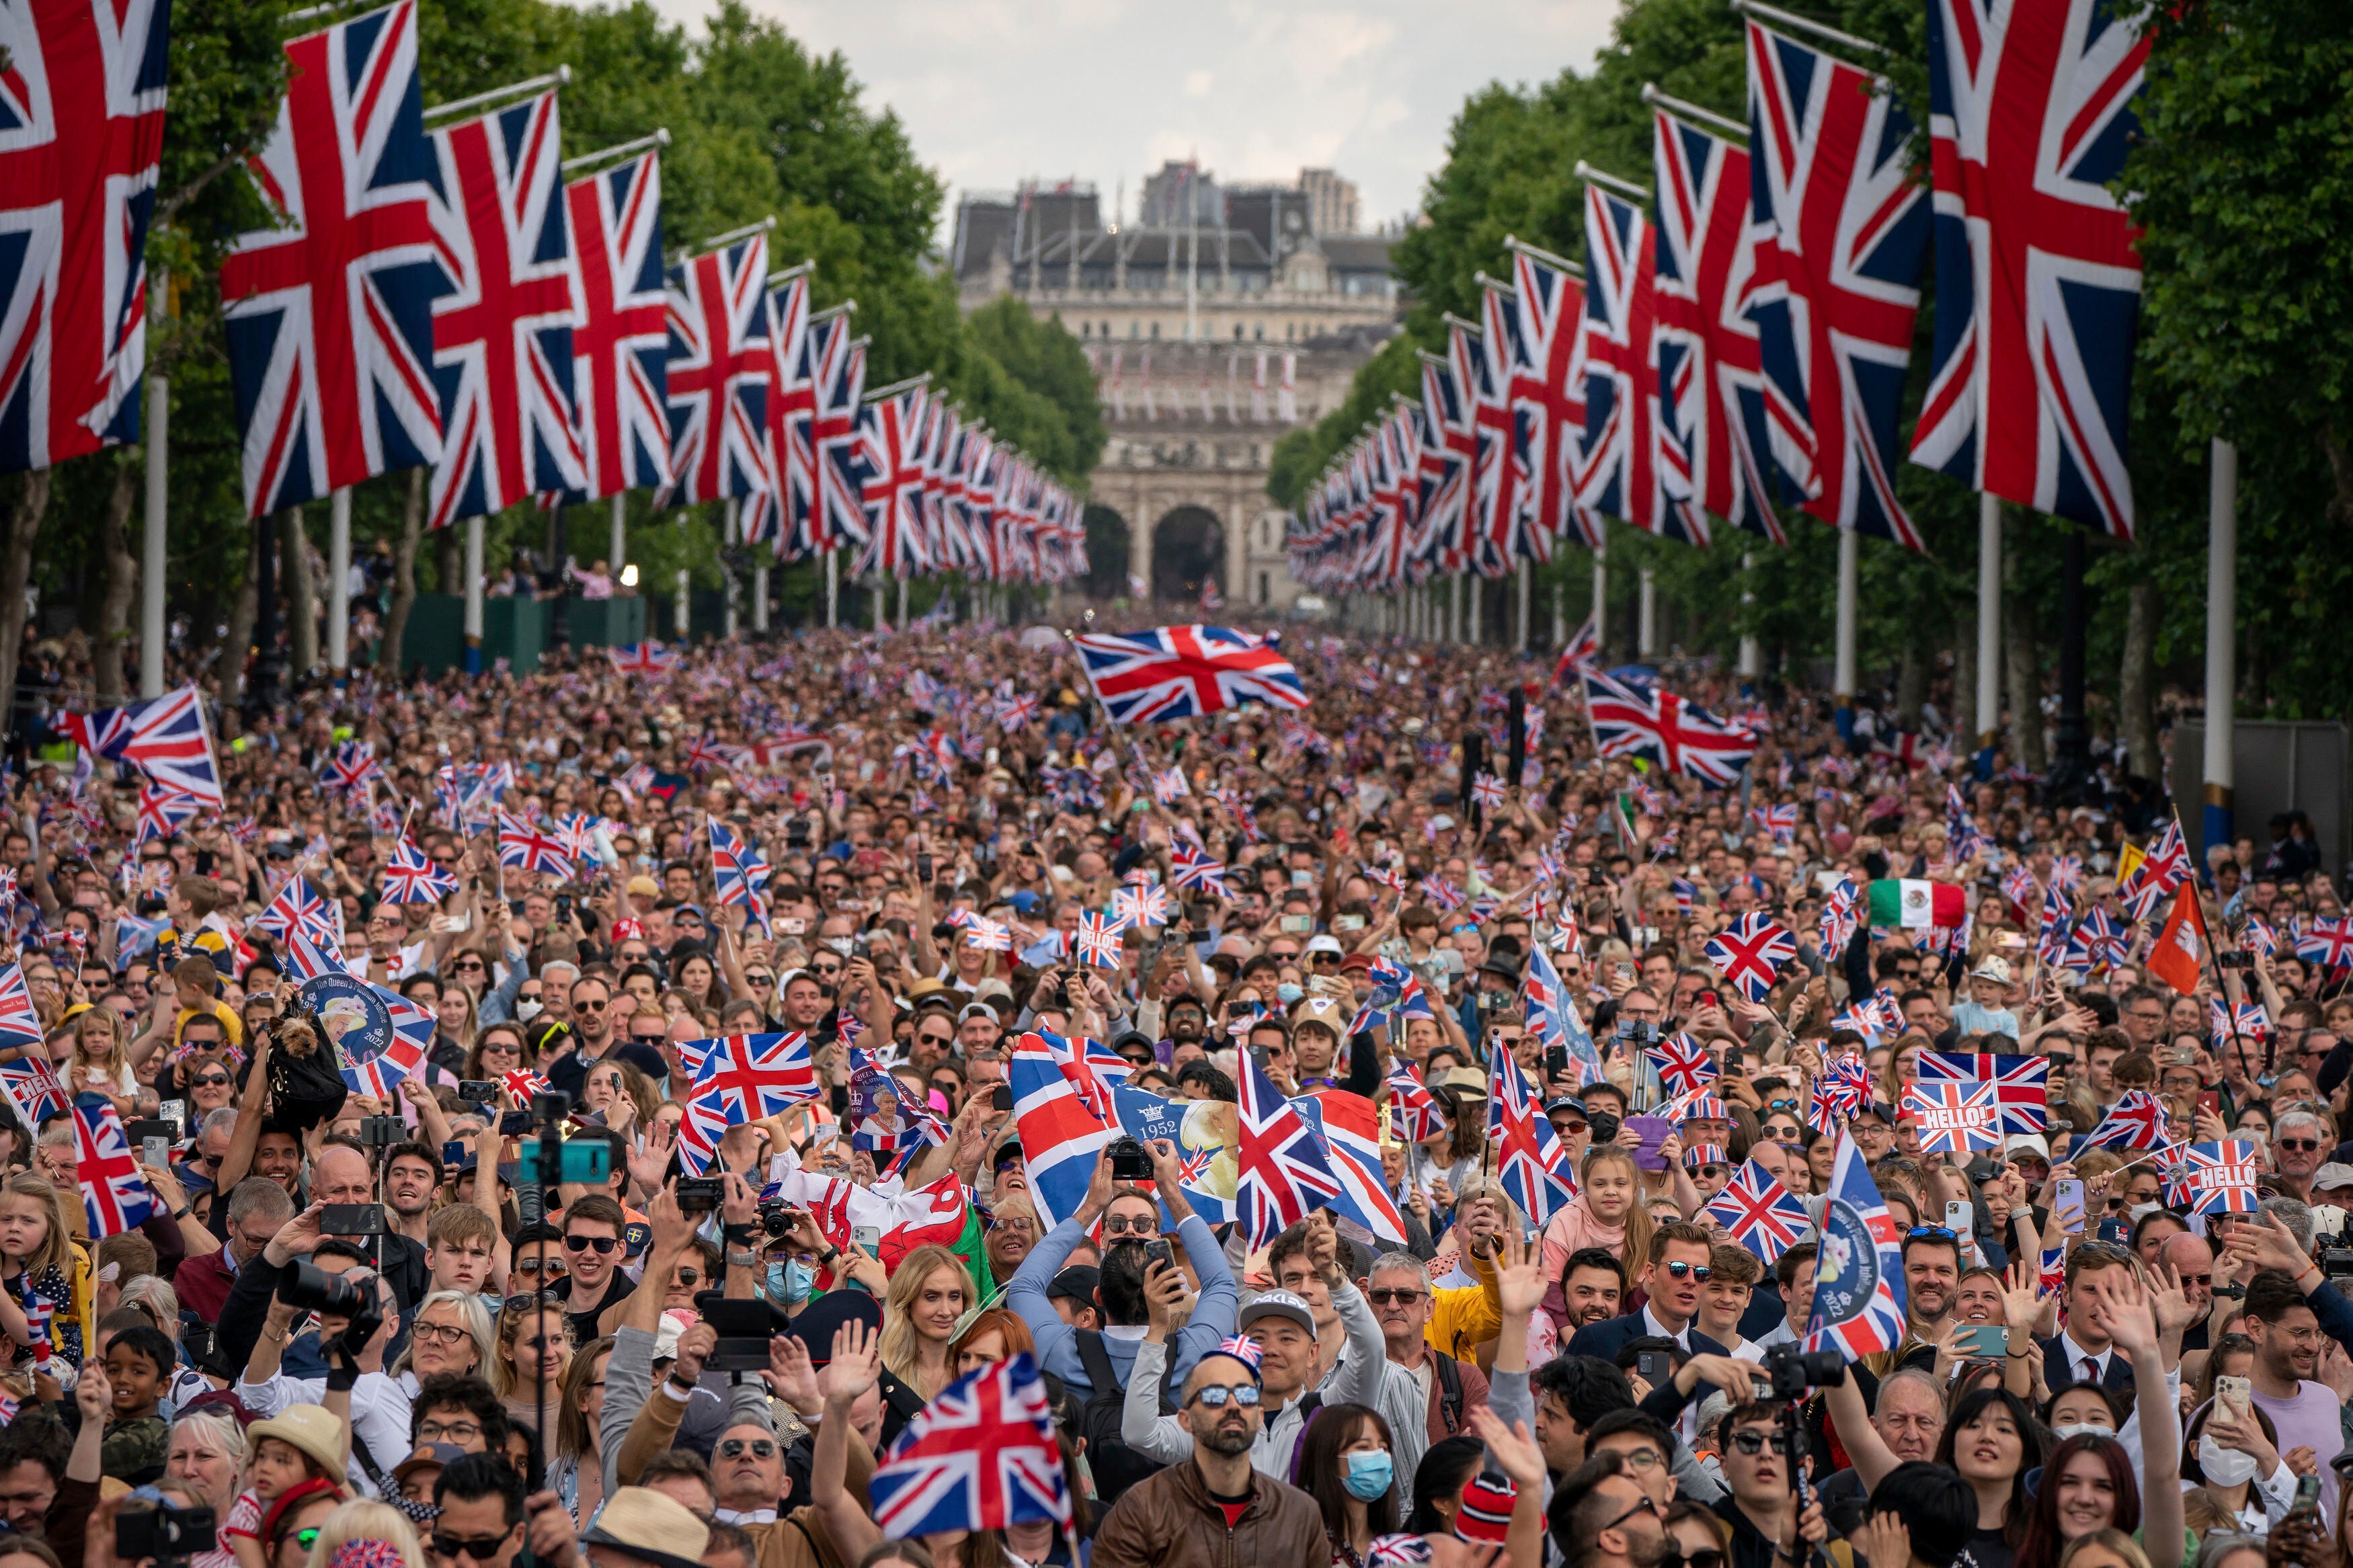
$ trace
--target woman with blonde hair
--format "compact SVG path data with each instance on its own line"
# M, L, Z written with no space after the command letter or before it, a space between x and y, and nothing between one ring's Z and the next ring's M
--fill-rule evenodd
M565 1379L573 1355L571 1330L561 1302L520 1298L501 1312L497 1322L497 1351L489 1369L491 1384L500 1395L512 1421L538 1431L543 1410L552 1414L559 1409Z
M961 1258L943 1246L922 1246L904 1256L888 1281L881 1335L881 1358L885 1367L927 1404L955 1377L948 1353L957 1321L973 1302L972 1279Z
M614 1349L615 1338L607 1336L589 1342L574 1358L564 1379L554 1441L554 1454L546 1482L570 1510L576 1526L593 1518L603 1502L603 1466L599 1458L598 1437L607 1369Z
M476 993L468 984L453 982L441 986L436 1006L437 1020L435 1051L446 1045L452 1047L460 1060L471 1056L480 1026Z
M369 1500L354 1500L339 1504L320 1526L306 1568L428 1568L422 1545L407 1519L388 1504Z

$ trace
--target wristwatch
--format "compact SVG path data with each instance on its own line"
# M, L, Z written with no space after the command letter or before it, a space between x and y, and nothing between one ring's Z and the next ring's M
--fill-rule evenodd
M756 1269L762 1267L762 1261L758 1254L750 1252L738 1253L731 1251L725 1255L725 1260L729 1267L750 1269Z

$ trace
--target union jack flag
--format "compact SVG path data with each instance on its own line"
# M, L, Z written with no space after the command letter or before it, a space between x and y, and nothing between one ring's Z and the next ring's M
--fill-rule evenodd
M1240 1058L1238 1210L1253 1249L1264 1247L1313 1209L1334 1206L1344 1190L1323 1142L1247 1053Z
M1803 1203L1753 1159L1733 1173L1724 1188L1707 1204L1704 1213L1725 1228L1733 1240L1769 1265L1802 1240L1814 1223Z
M554 874L567 879L573 875L574 863L565 842L554 835L542 832L538 826L509 812L501 811L498 817L498 853L500 865Z
M68 1110L72 1098L49 1060L36 1054L0 1065L0 1088L5 1088L27 1128L38 1128L43 1121ZM16 1025L11 1021L0 1036L0 1041L20 1045L37 1043L40 1037L37 1031L28 1039L17 1037ZM22 995L21 978L14 984L18 995ZM16 974L13 965L8 973Z
M2294 951L2298 958L2337 974L2353 967L2353 916L2333 918L2315 916L2297 933Z
M2158 1148L2170 1142L2162 1103L2142 1089L2127 1089L2107 1111L2101 1121L2086 1138L2085 1148L2126 1148L2144 1150Z
M174 837L204 806L196 797L170 787L148 782L142 787L138 801L134 847Z
M1541 1226L1576 1197L1577 1190L1569 1152L1540 1109L1540 1097L1509 1051L1497 1050L1490 1062L1488 1140L1493 1143L1495 1175L1504 1193L1531 1222Z
M1577 537L1591 547L1602 542L1600 521L1575 506L1576 455L1586 421L1584 290L1575 265L1526 245L1513 243L1514 276L1525 360L1514 363L1509 386L1514 414L1522 422L1529 465L1529 506L1532 527L1540 534L1556 538ZM1573 639L1562 658L1567 661L1580 639Z
M1861 897L1851 877L1843 877L1826 897L1820 918L1817 942L1825 956L1841 953L1852 941L1859 927L1861 916Z
M765 934L769 932L769 921L764 889L772 873L754 844L746 842L713 817L709 823L713 874L719 905L741 904L746 908L750 923Z
M1662 1087L1672 1095L1695 1094L1719 1077L1719 1068L1706 1048L1687 1033L1680 1033L1644 1051L1647 1061L1658 1073Z
M103 5L75 0L38 0L0 13L0 230L12 237L0 253L0 473L37 469L139 437L139 389L144 367L146 298L145 240L155 196L168 80L169 0Z
M1565 1048L1585 1080L1590 1082L1601 1077L1602 1066L1589 1034L1583 1024L1550 956L1540 948L1531 951L1521 990L1527 1029L1536 1037L1539 1050Z
M2050 1060L2042 1056L1923 1052L1916 1058L1917 1075L1921 1081L1958 1083L1968 1086L1990 1085L2000 1114L2000 1131L2003 1135L2043 1133L2048 1124L2046 1097Z
M668 300L661 263L661 202L659 153L650 151L565 186L565 196L576 268L578 310L572 330L574 405L578 413L586 487L563 498L575 502L600 499L631 489L666 489L673 483L666 368L669 347Z
M667 675L674 669L681 657L678 651L666 649L657 641L649 640L609 648L608 655L615 668L619 672L650 676Z
M1395 1059L1384 1084L1389 1093L1388 1102L1394 1138L1401 1142L1420 1142L1439 1136L1444 1131L1443 1116L1433 1096L1428 1090L1420 1070L1411 1061L1401 1057Z
M2137 129L2134 107L2149 47L2137 19L2100 0L1929 0L1927 34L1937 296L1929 385L1913 440L1912 459L1967 481L1975 489L2129 539L2134 526L2126 428L2141 273L2129 215L2110 189Z
M1746 30L1752 209L1757 231L1756 310L1777 455L1786 441L1807 454L1818 491L1803 509L1828 523L1924 550L1922 539L1896 496L1897 425L1919 299L1918 279L1928 235L1928 208L1904 154L1913 128L1892 95L1863 71L1750 19Z
M1432 874L1418 880L1416 889L1427 903L1441 912L1450 912L1461 907L1465 901L1463 893L1443 879Z
M344 1060L341 1074L352 1091L392 1102L399 1083L423 1065L438 1027L438 1016L393 991L366 983L391 1017L392 1037L383 1050L364 1060Z
M561 151L555 91L431 132L444 198L432 204L436 245L451 285L434 303L434 378L441 403L444 442L433 476L427 524L437 531L464 518L490 515L536 492L586 490L586 461L574 399L572 340L581 291L568 236L558 168Z
M2070 938L2070 957L2080 952L2084 969L2094 971L2117 967L2128 958L2133 938L2130 929L2118 923L2106 910L2095 906L2080 920ZM2071 961L2067 967L2078 966Z
M1787 845L1791 842L1799 820L1799 808L1794 804L1786 803L1753 808L1751 817L1776 845Z
M2279 948L2277 933L2259 917L2250 916L2239 934L2239 942L2242 951L2265 956L2275 956Z
M924 411L924 387L913 385L889 396L878 395L860 408L858 424L864 448L861 498L868 544L855 569L861 573L871 571L902 579L932 568L924 541L922 513L923 470L918 447Z
M1303 710L1309 700L1296 670L1269 638L1219 627L1196 625L1166 626L1129 634L1089 634L1075 638L1094 693L1114 722L1164 722L1255 703Z
M1170 903L1166 890L1156 885L1116 889L1113 894L1112 915L1122 927L1130 924L1156 928L1168 924Z
M892 1540L946 1531L979 1531L1042 1521L1067 1527L1072 1513L1052 1416L1042 1378L1029 1352L1018 1352L1012 1358L976 1369L948 1385L912 1419L872 1475L870 1489L876 1523Z
M1475 569L1491 577L1504 574L1514 556L1546 557L1549 552L1528 527L1531 500L1527 431L1511 400L1510 381L1515 369L1525 378L1535 374L1514 296L1498 285L1482 289L1482 330L1474 333L1454 326L1457 374L1470 400L1478 448L1472 469L1472 516ZM1377 527L1384 501L1397 512L1398 467L1377 443L1369 449Z
M1641 757L1654 762L1670 773L1683 773L1712 784L1727 785L1735 782L1757 749L1757 738L1749 731L1716 720L1707 710L1658 687L1643 691L1588 668L1583 674L1588 717L1598 749L1604 757Z
M1472 804L1482 812L1491 812L1500 809L1505 803L1508 797L1507 788L1503 779L1495 775L1481 772L1475 773L1471 793Z
M2263 1005L2253 1002L2242 1002L2233 1007L2226 1006L2221 997L2209 997L2211 1037L2215 1049L2220 1053L2234 1036L2263 1041L2272 1035L2272 1026Z
M811 322L812 356L817 368L818 406L812 428L818 459L818 508L810 520L812 551L822 552L847 543L862 543L867 538L863 495L867 474L864 437L860 428L866 366L866 341L852 336L846 315L825 316L822 312Z
M1968 860L1980 847L1983 838L1967 805L1955 786L1947 784L1946 819L1948 852L1956 864Z
M809 273L806 265L771 281L768 306L773 362L766 409L769 470L777 483L775 490L757 492L745 502L741 520L745 542L768 542L778 557L791 554L807 535L806 521L814 505L816 475L813 428L817 396L813 373L808 363Z
M1810 451L1802 439L1803 414L1792 410L1792 384L1763 374L1757 291L1760 283L1753 227L1749 221L1750 166L1746 149L1661 111L1654 111L1657 348L1663 481L1673 510L1703 509L1778 544L1788 542L1774 505L1802 500L1813 489Z
M1702 546L1709 543L1705 521L1695 508L1671 508L1662 482L1659 394L1654 349L1656 303L1651 235L1641 207L1589 182L1585 194L1587 248L1585 301L1586 422L1577 460L1577 504L1647 531Z
M997 723L1008 733L1018 732L1036 719L1039 710L1039 700L1035 696L1025 694L998 698L994 704L994 714Z
M2055 878L2043 890L2043 898L2039 914L2036 952L2039 959L2055 966L2062 963L2067 948L2067 939L2073 929L2073 907L2071 900Z
M742 497L776 489L768 459L766 402L774 366L766 308L767 238L764 232L687 260L670 272L667 380L673 493L686 503Z
M536 1097L552 1091L553 1085L540 1074L526 1068L514 1068L501 1075L501 1085L517 1107L529 1107Z
M201 695L192 684L153 699L113 709L63 716L60 726L66 735L93 757L130 763L151 781L176 790L217 811L226 805Z
M2187 876L2189 868L2189 856L2179 822L2171 819L2118 890L2126 910L2136 922L2147 921Z
M326 760L322 787L332 793L347 795L363 790L373 781L380 781L385 775L371 743L354 741L338 745Z
M1817 1283L1803 1347L1810 1352L1832 1349L1851 1360L1897 1346L1906 1330L1902 1238L1869 1172L1869 1164L1851 1138L1841 1137L1824 1217Z
M1117 970L1124 963L1123 925L1114 919L1094 911L1086 911L1080 916L1078 930L1073 934L1073 956L1081 962L1096 967Z
M2196 1142L2176 1147L2174 1152L2181 1157L2168 1171L2167 1203L2202 1215L2256 1212L2258 1205L2259 1156L2256 1145L2249 1141L2233 1140Z
M1576 673L1599 662L1600 656L1598 615L1590 614L1564 647L1554 670L1553 679L1556 684L1565 684Z
M1011 952L1012 933L1008 925L977 917L967 925L965 938L965 945L981 952Z
M1969 1153L1999 1147L2001 1142L2000 1113L1990 1084L1930 1080L1923 1077L1905 1089L1902 1111L1917 1119L1922 1153Z
M1871 1089L1868 1068L1862 1058L1850 1055L1831 1060L1812 1084L1808 1117L1809 1124L1827 1135L1837 1136L1841 1127L1855 1119L1870 1098Z
M305 877L298 875L290 879L251 923L254 928L288 942L298 931L331 947L339 947L343 938L343 925L341 903L329 898Z
M438 462L443 447L440 405L433 376L433 300L448 285L433 243L438 160L422 129L415 0L398 3L286 43L290 86L269 141L250 166L259 194L283 223L239 236L219 271L228 356L242 433L242 473L248 513L257 517L319 498L371 476Z
M1770 993L1780 967L1797 958L1797 944L1790 932L1760 912L1745 913L1704 945L1704 953L1750 1003L1759 1003Z
M123 1127L111 1103L100 1096L86 1096L72 1107L77 1134L77 1174L88 1222L88 1235L94 1240L136 1229L159 1209L129 1147Z
M680 1130L681 1159L699 1174L705 1170L727 1128L749 1124L822 1096L806 1034L793 1031L693 1041L699 1063L693 1069L692 1089ZM689 1052L681 1047L682 1065Z

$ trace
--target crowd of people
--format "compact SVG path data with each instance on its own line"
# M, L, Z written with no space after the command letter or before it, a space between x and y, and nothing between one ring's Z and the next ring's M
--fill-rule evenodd
M619 1568L1506 1563L1520 1568L2241 1568L2353 1563L2338 1500L2352 1407L2350 995L2294 938L2345 910L2307 843L2219 845L2192 878L2216 944L2247 955L2178 992L2143 967L2158 931L2119 901L2119 859L2163 820L2122 791L2063 807L1997 755L1949 757L1793 691L1742 691L1704 669L1672 678L1761 736L1734 789L1599 755L1575 689L1502 651L1289 635L1308 708L1241 708L1166 727L1110 727L1060 640L984 627L703 646L661 669L560 658L533 677L309 690L256 723L214 718L224 809L159 829L133 775L52 742L20 756L0 837L29 1028L0 1049L16 1104L0 1114L0 1568L185 1561L202 1568L510 1568L519 1562ZM1231 1128L1245 1081L1376 1104L1392 1236L1315 1204L1269 1226L1241 1170L1213 1215L1197 1212L1223 1135L1144 1140L1141 1168L1098 1156L1076 1206L1048 1201L1035 1104L1011 1066L1037 1037L1091 1043L1192 1127ZM1013 1363L1036 1368L1069 1516L892 1535L869 1483L912 1441L980 1417L941 1396ZM1858 1260L1833 1237L1767 1243L1716 1201L1739 1173L1777 1182L1819 1221L1843 1150L1864 1159L1902 1246L1901 1342L1827 1368L1800 1362L1820 1277L1851 1291ZM2044 1128L1971 1153L1926 1152L1910 1089L1926 1052L2044 1059ZM2161 1108L2172 1141L2248 1144L2254 1207L2201 1214L2147 1157L2085 1139L2134 1093ZM818 1088L784 1110L698 1123L699 1067L729 1040L806 1044ZM1498 1173L1489 1098L1504 1057L1533 1085L1576 1197L1532 1215ZM85 1121L26 1102L27 1060L127 1128L145 1223L104 1225ZM1824 900L1891 878L1962 889L1963 926L1872 925L1825 946ZM384 1096L319 1068L358 1064L375 987L406 1001L431 1037ZM1709 937L1757 912L1788 928L1797 951L1752 1000L1704 952ZM2035 924L2053 883L2130 934L2081 969L2055 962ZM927 1190L970 1216L965 1237L877 1233L848 1217ZM1600 1062L1546 1047L1528 987L1541 954ZM1004 1493L1015 1468L977 1439L933 1484ZM1714 1074L1669 1110L1650 1047L1672 1039ZM289 930L328 932L352 978L306 985ZM1813 1115L1816 1083L1859 1056L1865 1087L1849 1114ZM1166 923L1101 918L1153 886ZM157 1536L202 1518L195 1551Z

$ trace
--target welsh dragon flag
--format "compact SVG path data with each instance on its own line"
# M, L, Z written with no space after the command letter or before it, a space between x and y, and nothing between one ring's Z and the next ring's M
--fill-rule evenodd
M995 1290L984 1250L985 1237L977 1212L961 1181L952 1173L925 1186L891 1194L803 1169L787 1168L780 1182L769 1184L763 1194L807 1209L829 1242L846 1251L852 1247L855 1229L869 1226L881 1232L878 1255L887 1269L894 1272L906 1254L927 1244L946 1247L963 1260L973 1283L976 1301L987 1300Z

